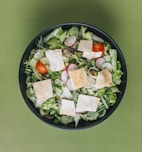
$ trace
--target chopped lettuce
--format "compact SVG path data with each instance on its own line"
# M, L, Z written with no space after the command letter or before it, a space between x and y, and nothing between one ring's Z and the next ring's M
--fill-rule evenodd
M50 78L53 80L60 79L61 73L59 72L53 72L49 71Z
M120 79L123 73L121 70L116 70L113 75L113 78L117 80Z
M117 70L121 70L121 65L120 61L117 61Z
M64 47L61 42L60 39L59 39L55 37L51 38L49 41L48 40L46 44L49 46L49 49L63 49Z
M31 67L35 67L37 62L37 61L38 60L33 57L30 61L29 63Z
M46 42L50 39L54 37L59 38L60 38L60 37L63 33L64 32L62 28L60 27L57 28L51 32L51 33L46 36L45 36L43 41Z
M53 87L53 92L55 93L57 98L59 98L60 97L62 93L62 89L59 87Z
M79 33L79 29L77 27L73 26L74 27L71 27L68 31L67 35L69 36L73 35L77 37L78 37Z
M106 93L106 88L101 88L103 89L96 90L94 95L98 97L100 97Z
M107 97L109 97L109 102L112 106L116 101L117 97L116 94L111 94Z
M113 80L118 86L121 82L121 78L123 74L124 73L120 70L117 70L113 73L112 78L113 76Z
M79 95L80 94L75 91L72 91L72 96L75 103L77 103L78 97Z
M87 31L87 28L83 26L81 26L81 35L83 39L92 40L93 36L93 33L89 31Z
M60 36L59 38L61 43L63 43L67 36L67 31L64 31Z
M63 115L62 117L61 115L60 122L65 125L66 125L74 121L73 117L69 116L67 116Z
M44 56L44 52L40 49L36 50L36 53L34 54L34 58L38 60L42 58Z
M111 49L111 45L107 42L104 42L105 49L105 53L106 53Z
M44 42L42 36L41 36L37 43L37 47L41 49L44 48Z
M80 116L83 120L88 121L92 121L97 119L99 115L99 113L97 112L89 112L91 111L88 112L84 114L80 114Z
M40 107L40 112L41 114L46 116L49 117L49 116L56 117L56 115L59 115L59 106L60 108L59 102L58 104L55 100L55 98L50 98L50 99L43 103Z
M112 70L115 71L117 70L117 53L116 49L109 49L109 52L111 56L111 58Z
M110 93L114 94L112 93L118 93L119 91L119 89L115 86L108 88L106 92L106 94L112 94Z
M107 101L104 97L106 96L104 95L105 96L101 96L101 101L104 105L107 110L109 107L107 103Z
M119 91L119 89L115 86L113 87L112 87L107 90L105 95L104 96L105 99L109 105L111 105L115 104L115 103L117 99L117 94Z
M34 90L33 92L32 88L27 88L26 90L26 94L29 99L34 103L36 103L36 98L34 94Z
M60 79L56 78L53 83L57 86L62 87L64 86L63 81ZM60 73L56 76L58 77L60 74Z

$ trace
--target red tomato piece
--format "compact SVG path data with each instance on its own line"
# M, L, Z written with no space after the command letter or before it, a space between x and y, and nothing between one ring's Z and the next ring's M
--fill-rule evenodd
M93 46L93 51L96 52L100 52L101 50L103 56L105 49L105 48L103 44L99 43L95 43Z
M42 74L46 74L48 71L45 65L40 61L38 61L36 65L36 69L38 72Z

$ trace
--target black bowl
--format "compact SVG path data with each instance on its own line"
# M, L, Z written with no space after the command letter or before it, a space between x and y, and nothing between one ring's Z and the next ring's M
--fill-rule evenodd
M62 23L64 24L59 24L51 27L43 31L36 36L30 43L26 49L21 60L20 66L19 69L19 83L21 92L24 99L30 110L40 119L44 122L52 126L64 129L83 129L94 126L100 123L110 116L116 109L121 101L123 97L125 91L127 80L127 70L125 60L123 55L119 47L115 41L107 34L103 31L98 28L87 24L81 23ZM88 30L96 34L111 44L112 48L116 49L118 54L118 59L121 63L122 67L123 74L124 73L121 79L122 79L122 83L118 86L120 91L117 96L117 100L115 104L109 108L104 116L93 121L85 121L81 120L76 128L72 123L68 125L56 124L53 121L41 116L38 110L39 109L36 109L34 105L27 97L25 92L26 90L26 76L24 72L25 68L24 62L28 59L29 56L32 49L36 47L36 44L38 40L39 40L41 36L43 37L50 33L51 32L56 28L58 27L62 27L64 30L69 28L73 26L79 27L83 26L87 27Z

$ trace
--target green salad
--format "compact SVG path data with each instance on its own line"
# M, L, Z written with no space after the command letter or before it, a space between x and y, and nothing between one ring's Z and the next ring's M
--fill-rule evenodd
M70 29L66 30L61 27L56 28L52 32L45 36L40 38L37 43L35 48L30 52L29 58L25 61L26 85L26 94L29 99L39 111L40 115L48 119L52 119L56 124L59 123L64 125L68 125L70 123L74 123L75 127L77 127L80 120L88 121L92 121L100 118L105 115L107 110L116 103L117 98L117 94L119 91L118 87L121 83L121 78L123 74L121 68L121 64L117 57L117 50L111 47L111 45L103 39L94 33L88 30L87 27L83 26L79 27L73 26Z

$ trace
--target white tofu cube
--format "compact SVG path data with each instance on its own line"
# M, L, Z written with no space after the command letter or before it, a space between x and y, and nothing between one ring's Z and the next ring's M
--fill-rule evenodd
M63 60L62 51L61 49L56 49L54 50L49 50L45 52L47 53L45 53L47 58L48 58L50 66L51 71L60 71L66 68L65 67Z
M75 106L74 101L70 100L63 99L62 98L61 103L60 112L59 110L60 115L65 115L72 116L76 116Z
M82 69L78 69L69 71L69 74L74 91L75 90L79 89L80 88L81 88L87 84L88 80L87 74L85 68L80 68Z
M35 91L35 95L37 99L36 106L37 108L39 106L50 98L54 97L53 96L53 92L52 88L51 79L47 79L49 80L45 80L32 83L34 91Z
M103 70L99 72L98 71L98 75L96 81L96 88L99 89L106 87L111 87L113 84L112 80L112 76L111 72L107 69L105 69Z
M91 111L92 112L96 112L97 109L99 105L100 100L101 99L93 96L91 96L80 94L78 99L76 108L76 112L80 113L83 112Z
M89 59L89 60L101 57L102 56L102 52L101 51L99 52L95 52L91 51L93 52L85 51L84 51L82 55L82 57Z
M78 51L84 51L82 52L87 51L91 52L92 51L93 41L91 40L80 40L78 47Z

